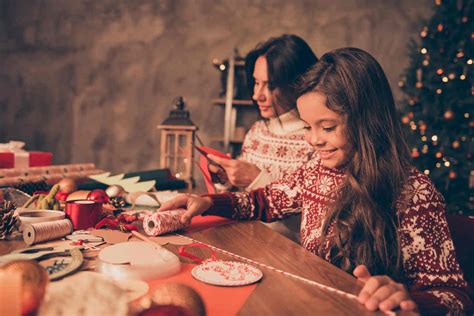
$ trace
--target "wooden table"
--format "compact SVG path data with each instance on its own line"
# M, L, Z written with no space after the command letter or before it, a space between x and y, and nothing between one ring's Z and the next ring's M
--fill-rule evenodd
M297 244L284 237L257 221L244 221L197 232L184 234L196 240L273 267L355 295L359 292L360 286L353 277L306 250ZM384 312L372 313L366 310L357 301L343 296L294 279L272 270L260 267L265 275L244 305L239 314L246 315L384 315ZM26 245L21 241L0 241L0 256ZM210 254L201 248L192 248L187 251L205 258ZM221 253L217 252L218 258L232 260L236 259ZM167 245L168 249L176 253L177 246ZM186 259L181 257L183 262L190 262ZM402 315L408 315L413 313L398 313Z

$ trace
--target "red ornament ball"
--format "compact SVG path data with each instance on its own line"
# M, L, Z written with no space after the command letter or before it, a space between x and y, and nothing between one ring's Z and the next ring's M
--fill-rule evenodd
M88 194L87 199L88 200L90 200L101 203L104 203L109 201L109 199L107 195L104 190L100 189L95 189Z

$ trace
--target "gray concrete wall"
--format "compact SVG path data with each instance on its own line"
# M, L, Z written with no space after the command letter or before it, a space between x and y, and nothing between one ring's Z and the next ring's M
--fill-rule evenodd
M142 0L128 1L100 0L2 0L0 6L0 143L12 139L26 141L28 149L53 151L55 163L95 162L99 167L116 172L141 170L158 167L159 143L156 127L167 115L174 97L182 94L188 103L193 120L200 128L199 135L207 143L223 134L223 109L211 104L211 99L216 97L220 89L219 74L211 65L212 58L226 58L235 46L245 53L261 40L284 33L295 33L305 38L319 56L331 49L346 46L357 46L370 52L379 60L386 71L397 99L402 97L397 87L399 76L408 63L407 44L410 37L418 36L421 20L431 15L432 0L313 0L284 1L242 0L211 1L207 0Z

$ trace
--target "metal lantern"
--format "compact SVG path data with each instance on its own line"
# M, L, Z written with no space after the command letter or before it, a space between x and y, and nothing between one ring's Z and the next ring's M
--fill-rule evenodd
M195 133L198 128L194 124L191 120L189 111L185 110L185 104L182 97L178 97L175 105L175 109L170 111L169 115L157 128L161 131L160 164L160 168L169 168L173 175L180 179L185 180L189 185L194 186L193 168Z

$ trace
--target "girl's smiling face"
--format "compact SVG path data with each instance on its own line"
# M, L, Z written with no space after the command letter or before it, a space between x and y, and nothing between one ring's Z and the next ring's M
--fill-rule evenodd
M345 120L343 116L329 109L326 105L326 96L318 92L310 92L300 96L297 100L297 107L300 114L300 118L305 122L305 127L306 131L305 136L306 140L315 150L318 153L323 165L328 168L338 168L344 166L352 156L352 146L348 144L344 136Z

